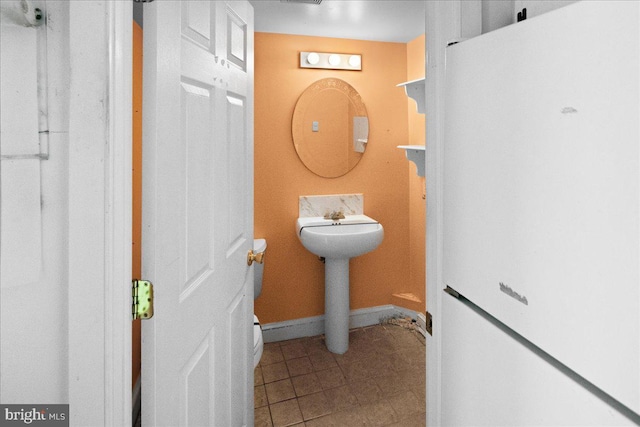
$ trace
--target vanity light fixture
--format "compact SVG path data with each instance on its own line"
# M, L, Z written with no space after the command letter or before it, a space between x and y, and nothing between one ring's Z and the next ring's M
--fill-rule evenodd
M300 68L332 69L343 70L355 70L360 71L362 68L362 60L360 54L347 54L315 52L300 52Z

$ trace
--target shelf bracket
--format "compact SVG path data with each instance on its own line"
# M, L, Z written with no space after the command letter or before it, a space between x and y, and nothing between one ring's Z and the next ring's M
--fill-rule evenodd
M425 82L425 78L423 78L403 83L398 84L397 87L404 87L406 95L416 101L418 114L425 114L426 109Z
M423 177L425 176L425 146L415 145L403 145L398 147L398 148L406 150L406 155L407 159L415 164L417 168L417 175Z

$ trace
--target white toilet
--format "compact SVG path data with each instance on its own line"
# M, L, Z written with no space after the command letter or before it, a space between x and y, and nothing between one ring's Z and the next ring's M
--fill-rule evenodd
M254 313L254 325L253 329L254 345L254 369L259 364L263 351L264 341L263 343L262 330L258 318ZM260 264L256 262L255 266L254 279L254 300L260 295L262 287L262 283L264 268L264 263ZM266 240L264 239L254 239L253 251L256 253L265 252L267 247Z

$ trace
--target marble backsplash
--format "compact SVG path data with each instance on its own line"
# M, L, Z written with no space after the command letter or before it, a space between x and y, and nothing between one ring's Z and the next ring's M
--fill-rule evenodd
M359 215L363 214L363 194L360 193L356 194L319 195L307 196L299 196L299 217L307 217L324 216L336 212L341 212L345 215Z

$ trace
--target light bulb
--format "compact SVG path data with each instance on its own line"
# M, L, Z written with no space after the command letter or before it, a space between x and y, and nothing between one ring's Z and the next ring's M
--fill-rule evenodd
M336 54L331 54L328 60L330 65L335 66L337 66L340 62L340 56Z
M349 59L349 65L354 68L356 68L360 67L361 63L361 59L360 55L351 55Z
M313 52L312 52L308 54L307 58L307 62L312 65L316 65L319 61L319 56L317 53Z

